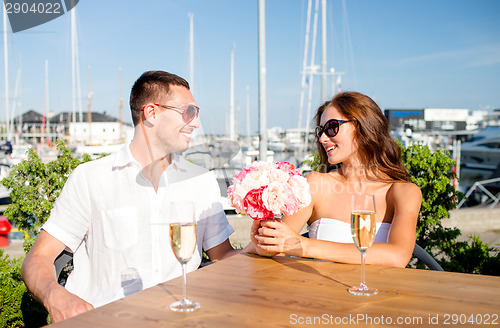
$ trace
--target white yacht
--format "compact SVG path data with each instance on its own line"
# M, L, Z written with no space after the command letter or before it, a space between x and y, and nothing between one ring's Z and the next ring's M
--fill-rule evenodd
M461 166L468 168L494 171L500 164L500 127L496 126L490 126L480 131L466 142L462 143L461 148Z

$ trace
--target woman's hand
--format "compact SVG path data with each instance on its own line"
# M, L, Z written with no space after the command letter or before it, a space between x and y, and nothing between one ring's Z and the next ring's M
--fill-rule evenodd
M264 220L256 224L252 224L252 233L251 237L255 242L256 248L259 255L266 254L262 256L272 256L280 253L284 253L288 255L298 256L302 256L302 251L303 247L302 243L305 238L299 235L293 230L282 220Z
M255 252L259 255L262 256L270 257L274 256L278 254L278 252L273 252L264 250L261 248L260 241L256 238L259 237L260 239L259 234L259 230L263 221L257 220L253 220L253 224L252 224L250 232L250 236L251 242L254 247Z

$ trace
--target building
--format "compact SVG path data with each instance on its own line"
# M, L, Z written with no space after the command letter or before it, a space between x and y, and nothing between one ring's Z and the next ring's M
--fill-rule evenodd
M66 112L56 115L50 119L52 125L64 130L65 138L72 141L73 143L89 145L106 145L123 143L131 139L131 134L134 132L132 127L129 123L120 124L120 120L104 113L91 112L90 120L88 113L83 114L81 122L79 113L75 113L75 119L73 120L72 113Z
M423 109L385 109L384 114L387 118L389 122L391 131L400 130L407 132L411 131L412 132L434 132L470 130L474 128L473 123L470 119L470 111L467 109L452 109L430 108L425 108Z
M88 113L83 114L81 123L79 113L75 113L75 118L73 119L73 114L69 112L58 113L47 118L33 110L31 110L13 119L13 129L14 133L33 145L44 143L48 141L63 140L68 144L103 145L122 143L130 140L133 132L133 127L128 123L121 124L119 120L103 113L92 112L90 116Z
M493 126L500 127L500 109L494 109L493 111L489 112L483 112L485 113L481 120L480 125L484 128L487 126Z
M415 143L424 144L429 146L433 150L440 148L445 149L451 149L454 140L459 140L464 141L474 134L484 114L471 111L467 109L423 108L425 109L385 109L384 114L387 118L389 122L391 132L394 138L399 140L406 146Z

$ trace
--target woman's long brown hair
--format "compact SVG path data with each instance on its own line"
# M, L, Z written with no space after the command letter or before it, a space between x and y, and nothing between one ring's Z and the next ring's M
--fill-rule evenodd
M318 108L317 112L315 116L316 125L320 125L322 115L327 107L334 107L348 120L352 120L356 127L356 130L354 138L357 143L361 162L364 166L368 176L376 177L383 180L410 181L410 176L406 168L401 161L401 150L389 133L389 125L387 120L378 106L370 97L357 92L344 92L338 94ZM330 164L324 148L320 142L316 140L318 152L320 156L320 172L329 172L335 165Z

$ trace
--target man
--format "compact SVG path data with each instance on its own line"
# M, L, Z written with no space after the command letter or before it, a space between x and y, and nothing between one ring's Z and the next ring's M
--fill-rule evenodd
M199 127L198 109L186 81L178 76L160 71L150 71L143 74L135 83L131 91L130 104L135 130L133 140L116 154L78 166L70 176L36 242L24 260L21 272L28 289L47 309L53 322L57 322L105 304L139 290L150 287L180 275L182 271L170 245L169 232L168 203L173 200L194 200L196 209L198 242L197 250L188 264L188 271L194 270L200 265L203 249L208 255L211 261L217 261L235 253L227 238L233 231L224 214L220 201L220 190L214 177L207 171L188 162L177 155L187 149L193 130ZM73 252L74 269L64 288L57 283L53 261L66 247Z

